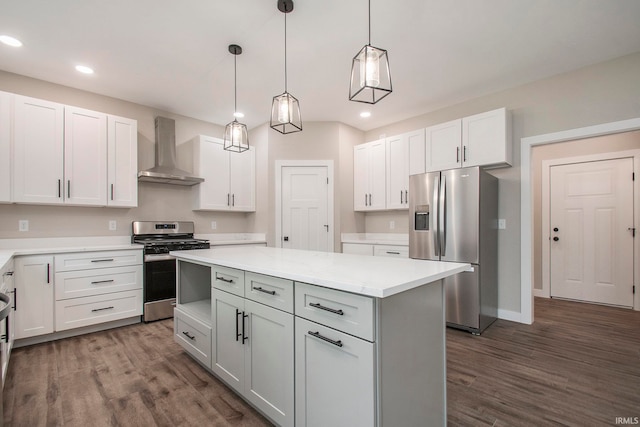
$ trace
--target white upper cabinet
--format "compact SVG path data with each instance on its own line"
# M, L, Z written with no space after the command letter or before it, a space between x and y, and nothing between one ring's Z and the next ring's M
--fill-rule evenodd
M423 173L426 171L426 157L425 152L426 148L425 137L425 129L420 129L415 131L409 132L404 135L408 142L409 150L409 175L413 175Z
M13 201L19 203L44 204L65 204L83 206L137 207L137 121L109 115L102 113L13 94L13 131L10 145L13 151L11 157L13 181ZM4 95L0 106L4 110ZM0 188L0 202L2 193Z
M223 141L217 138L200 135L191 141L193 157L194 174L203 178L205 181L193 187L195 198L194 210L227 211L233 211L248 212L255 211L255 147L250 147L248 151L240 153L231 152L223 150Z
M405 135L400 135L386 139L386 209L408 209L408 204L409 165L409 142Z
M504 108L491 111L455 120L426 128L426 171L434 171L473 166L506 166L512 164L512 150L510 117L509 112Z
M462 119L463 162L463 166L503 166L512 164L511 122L509 112L504 108L495 110L467 117Z
M108 186L107 205L115 207L136 207L138 187L137 174L137 121L131 119L109 115L107 119L107 180Z
M107 186L107 114L73 107L65 106L64 149L64 195L65 203L77 205L93 205L102 206L106 205L107 195L105 190Z
M461 143L462 139L461 124L461 119L451 121L426 128L425 132L426 138L426 167L426 172L457 168L462 166L462 159L461 154L462 148Z
M383 139L359 145L354 147L354 210L358 211L377 210L384 210L386 203L386 141Z
M14 202L42 204L60 204L64 202L62 190L64 176L64 106L56 103L17 95L14 98L14 113L13 176Z
M12 101L12 94L0 91L0 202L11 202L11 144Z

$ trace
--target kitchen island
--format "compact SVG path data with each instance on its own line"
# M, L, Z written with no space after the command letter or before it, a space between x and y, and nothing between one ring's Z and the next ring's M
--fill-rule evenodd
M446 425L446 380L444 301L442 279L469 269L469 264L390 258L260 247L250 247L171 252L177 259L177 304L175 310L175 340L203 365L274 422L286 426L345 426Z

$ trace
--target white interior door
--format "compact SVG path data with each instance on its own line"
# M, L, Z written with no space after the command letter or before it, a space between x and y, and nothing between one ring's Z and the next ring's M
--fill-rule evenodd
M328 194L328 168L324 166L283 166L281 186L282 220L281 226L282 234L282 247L286 248L323 251L332 251L329 247L329 233L334 231L329 229Z
M554 166L550 168L550 291L552 296L591 302L633 307L633 226L633 158L619 159Z

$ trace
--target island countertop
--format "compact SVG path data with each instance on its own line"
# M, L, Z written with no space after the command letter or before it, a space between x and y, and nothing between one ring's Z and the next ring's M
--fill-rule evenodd
M210 265L218 265L287 279L378 298L384 298L471 269L471 264L409 259L404 259L288 249L267 247L232 247L170 252L176 259Z

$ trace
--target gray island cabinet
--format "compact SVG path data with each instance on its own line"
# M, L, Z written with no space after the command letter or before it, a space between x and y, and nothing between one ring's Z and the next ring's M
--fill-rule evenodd
M446 426L446 378L444 297L441 279L468 270L469 264L390 258L378 259L366 256L262 247L245 247L171 252L177 259L177 298L174 323L175 340L196 360L276 424L283 426Z

